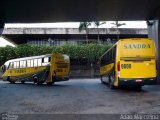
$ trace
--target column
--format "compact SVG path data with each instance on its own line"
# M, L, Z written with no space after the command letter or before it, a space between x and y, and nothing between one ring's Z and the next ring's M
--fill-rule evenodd
M5 26L4 22L0 22L0 36L1 36L4 28L4 24Z
M158 20L154 20L152 21L147 21L148 27L148 37L153 39L155 43L156 49L157 63L157 81L159 85L160 83L160 21Z

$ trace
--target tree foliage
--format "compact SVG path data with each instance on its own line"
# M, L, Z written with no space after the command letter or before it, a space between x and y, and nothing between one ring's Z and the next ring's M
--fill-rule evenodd
M113 22L115 23L110 23L114 25L113 28L116 27L114 28L118 28L124 25L126 25L126 23L121 23L118 21Z
M106 24L106 22L94 21L93 23L98 29L99 27L100 26L104 24Z
M95 27L96 25L96 27L98 31L97 36L98 34L98 38L97 39L99 44L99 38L100 40L99 35L99 27L104 24L106 24L106 22L94 21L93 23Z
M87 31L88 27L91 26L91 22L80 22L79 29L80 32L83 30Z

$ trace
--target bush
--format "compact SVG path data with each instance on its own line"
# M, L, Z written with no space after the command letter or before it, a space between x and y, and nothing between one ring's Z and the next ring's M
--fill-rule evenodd
M6 61L12 59L24 57L34 56L47 54L54 53L62 53L66 54L70 56L70 59L87 59L92 62L93 62L97 61L100 56L112 46L112 44L97 44L79 45L74 45L66 44L62 46L38 46L26 44L22 44L24 45L18 45L17 47L13 47L9 46L3 47L0 48L0 61L1 65Z

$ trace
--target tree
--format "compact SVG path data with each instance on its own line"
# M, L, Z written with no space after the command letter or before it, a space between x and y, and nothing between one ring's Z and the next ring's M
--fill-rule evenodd
M117 38L119 41L119 27L120 27L122 26L127 24L123 23L119 23L119 21L116 21L113 23L110 24L116 25L112 27L117 29Z
M88 37L89 29L88 28L91 24L91 22L80 22L79 29L80 33L83 29L84 30L86 31L86 39L88 45Z
M98 44L99 42L99 26L104 25L102 24L106 24L106 22L104 22L94 21L93 23L96 27L98 31Z

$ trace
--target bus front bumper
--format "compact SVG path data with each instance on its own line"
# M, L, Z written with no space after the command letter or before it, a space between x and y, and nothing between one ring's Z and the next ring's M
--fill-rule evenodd
M150 85L155 85L157 82L156 78L119 78L119 86L137 86Z

